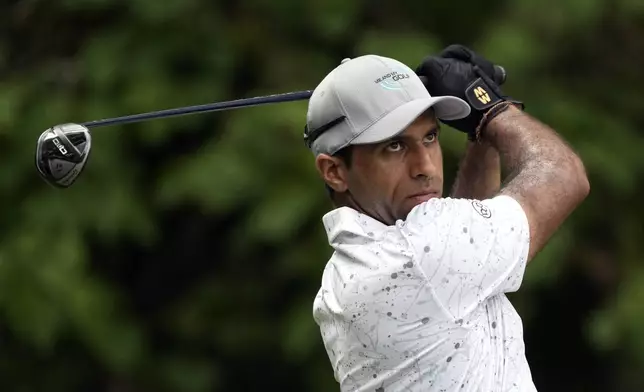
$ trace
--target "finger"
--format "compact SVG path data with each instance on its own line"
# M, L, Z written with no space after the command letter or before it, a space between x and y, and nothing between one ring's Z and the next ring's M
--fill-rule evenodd
M440 56L444 58L450 58L459 60L467 62L472 62L474 55L473 51L466 47L462 45L458 44L452 44L447 47L442 51Z
M482 57L472 50L460 44L453 44L444 49L441 53L441 57L456 59L477 65L481 70L498 84L503 84L502 75L495 71L493 63Z
M462 61L449 58L440 58L428 56L416 70L417 76L423 76L432 81L438 81L443 80L451 74L463 75L463 76L468 77L473 75L473 65L467 62Z
M432 56L427 56L417 68L416 71L417 75L424 76L429 79L435 79L441 77L445 70L445 60Z
M486 75L493 79L495 83L500 83L501 81L499 77L501 75L495 71L493 63L473 52L472 62L478 66Z

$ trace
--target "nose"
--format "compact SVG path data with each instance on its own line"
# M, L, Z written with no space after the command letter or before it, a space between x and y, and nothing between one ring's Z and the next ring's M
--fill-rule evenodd
M432 151L425 146L415 146L409 155L410 165L410 173L413 178L423 178L425 179L434 177L436 173L437 168L433 160Z

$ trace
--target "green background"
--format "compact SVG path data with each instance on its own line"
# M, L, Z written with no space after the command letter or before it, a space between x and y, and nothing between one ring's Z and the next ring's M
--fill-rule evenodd
M592 193L527 270L522 289L511 297L525 323L527 351L535 382L541 391L644 391L644 244L642 193L644 105L644 2L637 0L394 1L386 0L226 0L20 0L0 4L0 201L0 391L183 392L285 390L318 392L338 390L312 314L312 304L329 251L320 218L331 206L301 137L306 113L305 101L96 129L89 166L74 186L63 191L46 186L34 168L35 143L40 133L54 124L83 121L181 106L312 88L344 58L372 52L396 58L412 66L452 42L468 45L508 70L505 92L525 102L527 111L558 130L582 156L590 176ZM464 135L449 129L441 135L448 188L466 143Z

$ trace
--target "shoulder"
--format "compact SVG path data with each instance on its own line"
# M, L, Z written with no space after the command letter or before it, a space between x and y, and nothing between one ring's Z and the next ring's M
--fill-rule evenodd
M446 198L434 199L419 205L412 210L405 221L400 222L401 229L412 242L416 253L420 252L428 246L441 248L446 250L451 249L460 254L471 249L474 243L482 244L521 240L522 242L528 238L529 230L527 218L518 202L509 196L502 195L483 200ZM475 245L476 249L480 251L480 247Z
M526 216L517 201L507 196L499 196L485 200L451 199L436 199L418 206L411 213L401 228L410 242L419 267L432 287L437 298L450 313L459 316L467 314L484 300L500 293L516 291L520 285L526 263L527 252L529 248L529 229Z
M473 221L487 222L491 223L510 218L517 218L526 217L519 203L511 197L506 195L499 195L492 198L480 200L474 199L438 198L430 200L415 207L409 214L403 224L408 225L421 225L438 220L452 221L455 219L467 219Z

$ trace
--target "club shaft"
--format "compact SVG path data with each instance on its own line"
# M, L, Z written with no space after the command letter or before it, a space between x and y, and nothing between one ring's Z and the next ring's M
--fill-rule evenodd
M305 100L310 98L312 94L312 90L301 91L285 93L221 102L199 105L170 109L111 118L96 120L87 122L80 124L88 128L94 128L111 125L132 123L156 119L217 111L262 105L266 104Z

